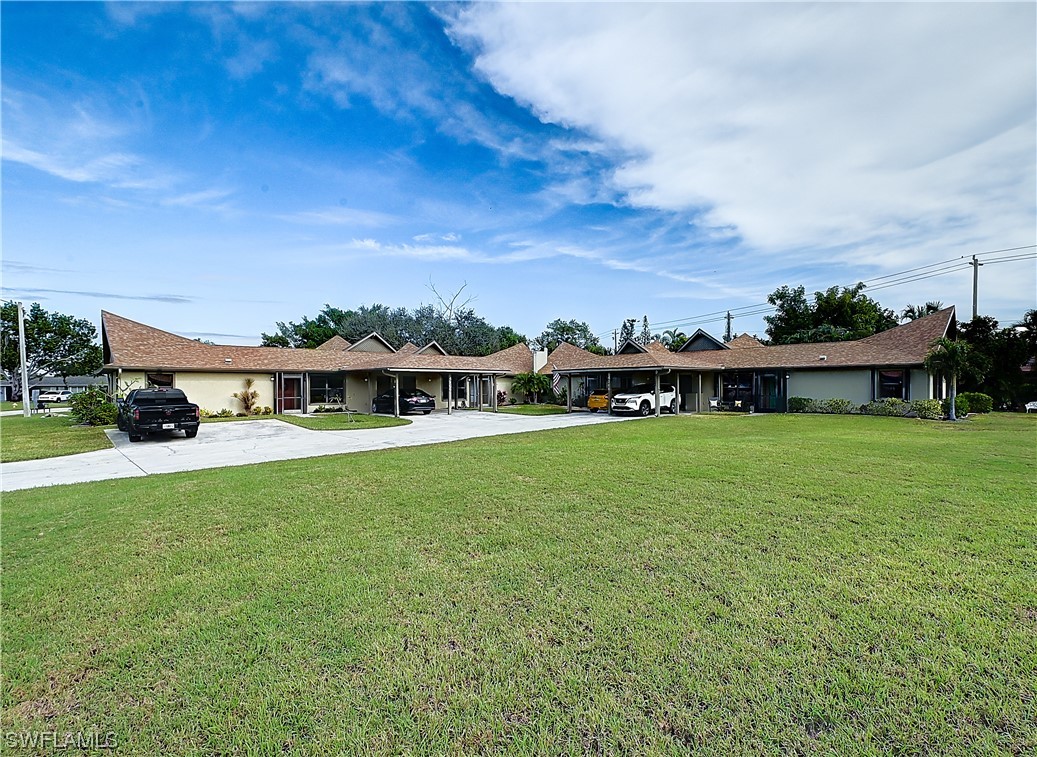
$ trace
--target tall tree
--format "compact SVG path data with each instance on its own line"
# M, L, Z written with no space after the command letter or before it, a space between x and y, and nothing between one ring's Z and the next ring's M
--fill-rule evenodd
M949 396L949 420L956 420L955 404L958 378L971 370L971 364L968 344L962 341L941 337L933 342L925 359L925 367L931 373L943 375L950 380L951 384Z
M652 340L652 336L647 315L646 314L643 318L641 333L636 341L643 346L647 346Z
M988 316L979 316L958 326L958 337L969 344L971 370L962 376L962 388L967 391L981 391L991 396L997 409L1022 403L1027 377L1021 368L1031 355L1026 330L1014 328L1000 328L997 320Z
M26 315L25 329L26 347L26 368L31 382L48 375L60 376L64 384L69 376L94 374L101 369L103 362L101 347L96 343L97 331L90 321L43 309L38 303L32 303ZM11 378L20 374L19 335L16 303L3 303L0 313L0 336L2 343L0 350L0 366Z
M783 286L768 296L768 302L776 307L775 315L766 316L768 338L772 344L843 341L860 339L896 326L899 322L896 314L863 294L865 284L859 283L852 287L835 287L813 293L813 302L808 300L803 286L793 288Z
M635 331L636 319L630 318L632 319L625 319L619 333L618 342L621 345L629 340L633 340Z
M561 319L557 319L548 324L546 328L535 341L538 348L550 352L557 348L560 343L565 342L598 354L604 354L604 349L600 344L596 336L592 333L588 324L574 320L565 321Z

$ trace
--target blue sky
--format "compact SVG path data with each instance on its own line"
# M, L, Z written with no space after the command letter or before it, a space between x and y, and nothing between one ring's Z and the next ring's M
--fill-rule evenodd
M3 295L97 321L102 308L179 333L230 343L254 343L277 322L315 314L326 302L344 308L376 303L412 307L463 287L481 316L534 337L554 318L585 320L606 344L625 317L722 333L723 324L702 315L736 308L735 331L764 332L758 305L781 284L819 288L873 280L872 296L893 309L937 299L971 313L971 271L946 263L921 272L942 274L878 290L888 274L1037 242L1036 6L1029 4L534 4L2 3ZM1009 323L1037 304L1037 264L1032 257L994 264L997 254L980 271L980 311Z

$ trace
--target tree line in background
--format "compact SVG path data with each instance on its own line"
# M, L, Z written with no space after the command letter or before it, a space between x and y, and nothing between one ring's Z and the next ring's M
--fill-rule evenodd
M450 354L483 356L522 343L551 352L565 342L597 354L610 354L584 321L555 319L532 341L509 326L494 326L468 306L471 300L458 303L460 291L447 300L437 295L438 305L422 305L412 310L375 304L346 310L327 305L313 318L304 315L299 322L277 322L276 332L262 335L263 346L315 348L337 334L354 343L375 331L397 348L408 342L422 346L434 340ZM940 301L908 306L898 315L865 295L863 283L850 287L833 287L808 297L803 286L779 288L768 297L776 312L766 318L766 345L857 340L943 309ZM958 325L957 339L967 345L958 380L962 391L976 391L991 395L997 408L1015 407L1037 396L1037 371L1032 363L1037 353L1037 310L1029 310L1020 322L1004 328L993 318L984 315ZM63 377L94 374L103 366L96 328L87 320L48 311L35 302L26 311L27 367L31 383L49 375ZM16 304L7 302L0 312L0 369L15 382L20 371ZM629 340L644 345L656 340L675 352L689 339L677 327L654 335L646 315L638 327L637 319L624 319L617 343Z
M97 343L97 329L88 320L46 310L38 303L33 303L25 313L26 365L29 382L33 383L47 376L59 376L64 382L68 377L94 374L103 367L102 349ZM15 394L20 397L20 344L16 302L5 302L0 309L0 368L17 387Z

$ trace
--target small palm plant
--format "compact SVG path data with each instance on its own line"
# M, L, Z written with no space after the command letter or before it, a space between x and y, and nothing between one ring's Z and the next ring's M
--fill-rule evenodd
M957 379L971 370L969 349L969 345L964 342L942 337L932 343L924 362L926 369L932 374L941 374L950 379L949 409L948 414L949 420L956 421L955 402L957 391Z
M259 398L259 392L253 389L254 381L252 378L245 378L245 389L241 392L233 393L232 397L241 403L245 414L250 415L254 414L254 410Z

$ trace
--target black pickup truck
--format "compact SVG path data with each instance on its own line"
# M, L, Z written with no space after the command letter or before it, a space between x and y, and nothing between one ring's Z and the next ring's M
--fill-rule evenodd
M187 438L193 438L197 435L200 421L200 414L198 405L188 402L183 390L169 388L132 389L118 404L117 425L119 429L128 433L130 442L139 442L145 434L162 431L184 430Z

